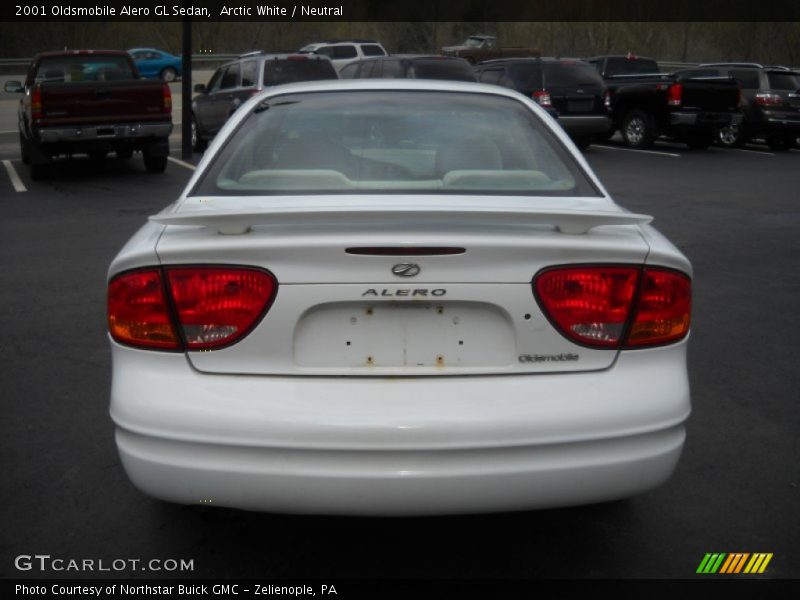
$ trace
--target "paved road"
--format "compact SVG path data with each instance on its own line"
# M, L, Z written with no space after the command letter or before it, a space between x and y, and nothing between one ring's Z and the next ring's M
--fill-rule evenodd
M100 172L82 158L60 164L49 182L32 182L19 162L14 138L0 136L0 159L9 159L27 191L15 192L7 169L0 167L0 235L3 241L2 332L0 383L3 415L0 439L5 481L0 493L4 534L0 538L0 576L19 576L12 566L15 555L36 553L68 558L194 558L194 577L256 576L261 577L691 577L705 552L774 552L767 576L800 578L800 494L797 342L800 257L798 250L800 152L775 154L754 145L747 151L686 152L681 146L659 145L654 153L631 152L612 145L591 149L586 155L619 202L634 211L655 214L656 223L692 260L695 267L695 310L689 360L694 404L685 452L674 478L660 489L625 502L569 509L473 517L402 519L308 518L171 506L145 498L128 483L116 456L107 409L110 366L104 319L105 271L113 255L146 218L173 199L191 174L189 169L171 162L165 175L145 175L140 160L108 161ZM122 571L127 577L156 574Z

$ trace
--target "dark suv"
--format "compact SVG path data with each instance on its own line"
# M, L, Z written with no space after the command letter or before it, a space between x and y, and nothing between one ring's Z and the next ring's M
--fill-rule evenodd
M192 100L192 146L195 151L203 152L209 140L213 138L237 108L249 98L265 88L282 84L305 81L339 78L331 62L327 57L310 54L270 54L257 51L242 55L235 61L224 65L217 69L207 85L197 84L193 90L198 93Z
M754 138L763 138L772 150L780 151L789 149L800 135L800 73L781 67L766 67L750 63L716 63L703 65L675 74L683 77L695 76L727 78L737 80L741 87L741 106L743 113L742 125L731 125L719 131L718 144L725 146L739 146Z
M344 79L369 78L394 78L450 80L476 82L476 77L469 62L462 58L432 55L393 55L364 59L350 64L341 69L340 77Z
M605 136L610 129L609 102L606 85L593 66L581 60L552 58L517 58L486 61L478 64L475 69L478 80L483 83L495 84L514 89L536 101L556 117L563 128L572 138L578 147L585 148L596 138Z

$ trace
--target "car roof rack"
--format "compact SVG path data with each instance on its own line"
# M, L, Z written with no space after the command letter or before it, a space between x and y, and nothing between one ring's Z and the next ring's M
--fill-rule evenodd
M720 67L724 66L731 67L756 68L764 68L762 64L757 63L741 62L718 62L714 63L705 63L698 65L701 67Z

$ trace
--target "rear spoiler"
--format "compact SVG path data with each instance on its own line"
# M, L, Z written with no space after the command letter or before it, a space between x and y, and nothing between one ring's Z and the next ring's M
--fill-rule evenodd
M559 211L508 209L447 209L428 206L422 207L372 207L366 211L363 206L344 207L306 208L285 208L255 211L229 210L195 210L149 216L149 220L162 225L205 226L225 235L239 235L247 233L255 225L276 225L285 226L318 223L323 226L336 223L384 225L389 219L411 220L429 224L452 225L456 223L484 224L551 225L563 234L584 234L596 227L611 225L632 225L648 223L653 220L653 216L623 212L613 212L570 210Z

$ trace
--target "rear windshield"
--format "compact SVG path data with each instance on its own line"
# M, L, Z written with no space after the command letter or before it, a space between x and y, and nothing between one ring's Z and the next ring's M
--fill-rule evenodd
M338 79L337 75L331 63L326 60L304 59L278 59L266 60L264 64L264 86L271 86L295 82L330 79Z
M466 61L454 60L430 59L413 60L411 69L414 78L427 79L452 80L476 82L476 77L471 67Z
M796 90L800 89L800 74L785 72L768 72L769 85L770 89L783 90Z
M35 75L35 83L50 82L66 82L99 81L131 79L135 78L133 71L126 57L121 56L85 55L74 55L70 56L50 57L41 59Z
M622 57L617 58L608 58L606 64L605 73L607 77L630 74L646 74L659 73L660 69L655 61L651 59L633 58L630 59Z
M595 196L599 195L581 168L536 114L519 100L485 94L424 91L364 91L289 94L267 99L259 105L241 122L191 193L198 195L257 195L369 193L476 194L558 196Z
M570 62L564 62L558 63L544 63L544 87L576 86L590 84L594 84L600 87L605 85L603 80L592 66L586 63Z

